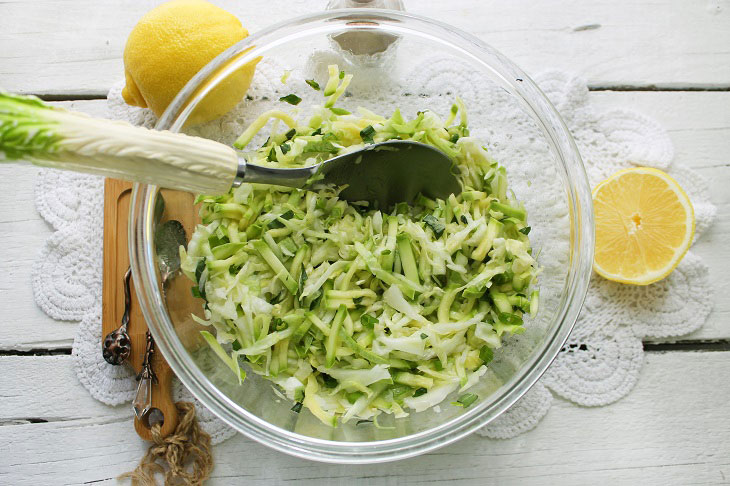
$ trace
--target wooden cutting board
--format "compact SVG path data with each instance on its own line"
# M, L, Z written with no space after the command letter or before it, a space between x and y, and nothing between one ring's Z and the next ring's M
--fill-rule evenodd
M105 179L104 209L102 323L102 338L119 326L124 310L124 298L123 279L129 264L128 239L128 225L132 187L132 183L114 179ZM192 349L201 343L197 325L189 317L191 313L201 313L201 300L193 298L190 289L192 283L183 275L168 281L166 302L173 322L178 323L177 332L186 347ZM161 431L163 438L174 431L179 421L171 390L172 371L159 350L156 347L150 362L159 382L153 387L152 406L159 409L165 416ZM183 224L189 240L198 218L193 204L194 196L188 193L163 189L161 193L165 201L165 210L161 221L176 219ZM128 327L131 343L131 353L128 361L136 373L140 372L145 351L147 326L137 299L134 284L131 288L132 302ZM148 425L135 418L135 429L144 440L151 440L151 432Z

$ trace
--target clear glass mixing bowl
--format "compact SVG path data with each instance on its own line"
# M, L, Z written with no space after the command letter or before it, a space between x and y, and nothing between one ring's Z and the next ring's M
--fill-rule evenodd
M330 11L298 18L261 30L222 53L191 80L159 120L156 128L198 134L230 143L252 118L272 106L292 108L277 99L297 89L302 80L313 77L323 81L326 65L335 62L356 76L342 104L344 108L369 107L389 117L396 105L412 117L418 109L448 110L457 95L462 97L470 113L472 134L481 138L491 153L507 168L510 186L528 209L531 238L544 270L541 279L541 309L536 319L527 323L528 332L510 339L495 355L489 376L472 389L481 399L467 409L450 405L451 396L437 409L412 414L406 418L392 419L387 430L352 422L330 429L305 410L298 414L290 410L292 405L273 392L272 384L251 372L240 386L232 372L194 338L195 325L181 302L189 300L190 282L178 283L161 292L153 239L156 186L135 185L130 229L130 250L134 280L143 312L161 351L180 380L212 412L240 432L272 448L307 459L345 463L381 462L414 456L451 443L495 419L530 389L560 351L579 313L589 283L594 243L591 194L581 158L562 119L536 85L515 65L479 39L437 21L403 13L370 9ZM185 126L200 101L243 65L260 58L251 89L235 110L221 119L190 129ZM284 84L279 79L285 69L291 71L291 80ZM306 114L307 99L297 107ZM302 96L322 95L311 90Z

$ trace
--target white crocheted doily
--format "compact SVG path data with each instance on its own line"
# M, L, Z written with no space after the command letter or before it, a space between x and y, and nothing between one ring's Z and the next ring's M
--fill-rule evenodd
M670 277L647 287L622 286L594 276L583 311L568 342L542 379L513 407L478 433L493 438L510 438L534 427L550 408L554 394L584 406L607 405L625 396L637 382L643 359L642 338L681 336L702 326L713 305L707 266L690 251ZM128 369L105 364L100 354L103 198L103 186L101 178L42 169L36 195L38 211L56 230L46 243L36 266L33 280L37 304L56 319L81 321L72 349L79 379L95 398L111 406L131 401L137 384ZM534 127L513 104L498 101L507 93L491 92L486 103L481 78L471 67L451 58L428 58L408 67L400 88L393 89L393 79L386 79L388 90L372 87L369 108L388 114L396 104L407 113L425 106L444 113L456 93L465 100L474 134L485 140L494 156L507 166L513 191L520 196L530 193L524 183L539 180L542 188L556 174L535 169L532 161L544 151ZM689 168L672 166L673 146L666 131L654 120L628 109L598 110L591 106L585 80L565 73L549 71L534 78L559 111L576 139L592 185L620 169L640 164L664 169L679 181L693 202L697 223L697 238L710 225L715 213L705 181ZM282 67L266 60L260 62L246 109L240 107L221 119L191 130L198 135L229 142L244 129L259 103L264 104L292 91L305 97L302 107L316 95L302 81L321 71L328 62L344 62L331 52L314 52L302 72L294 72L285 87L280 82ZM563 199L558 185L550 191L526 199L536 247L542 246L540 265L553 270L564 267L566 248L554 242L566 241L567 211L555 202ZM121 84L109 91L108 117L146 126L153 126L155 118L148 110L129 107L120 99ZM202 424L218 443L234 433L197 402ZM560 290L561 282L541 281L543 296ZM176 399L194 400L188 391L176 383Z

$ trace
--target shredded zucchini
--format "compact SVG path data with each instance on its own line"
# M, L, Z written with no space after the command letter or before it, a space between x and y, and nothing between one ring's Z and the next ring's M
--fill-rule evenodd
M435 146L452 157L458 167L463 191L441 201L420 196L414 205L399 204L388 213L351 205L338 198L339 187L313 192L274 186L244 184L221 197L199 196L202 220L182 257L182 269L194 283L192 293L205 299L205 318L198 321L214 330L203 335L218 356L243 380L242 364L275 382L295 404L293 412L306 408L329 426L354 418L368 422L384 412L400 417L438 405L453 391L469 389L486 371L504 337L524 331L523 315L536 315L540 293L535 287L539 269L529 244L526 210L508 193L506 172L469 133L464 103L457 99L445 121L426 109L409 121L396 109L389 119L361 107L355 115L335 106L353 77L330 65L328 81L322 83L325 100L304 122L280 110L265 112L240 136L235 145L250 152L251 163L280 167L309 166L364 145L394 139L415 140ZM272 117L280 120L262 147L250 148L250 143ZM452 403L466 408L479 398L467 393ZM321 86L315 79L306 81L316 90ZM297 101L293 94L284 101Z

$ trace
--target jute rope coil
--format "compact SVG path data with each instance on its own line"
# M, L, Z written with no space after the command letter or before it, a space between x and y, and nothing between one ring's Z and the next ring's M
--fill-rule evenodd
M153 425L152 430L153 443L135 470L122 474L119 479L131 479L132 486L154 486L158 484L155 475L164 473L164 486L193 486L201 485L209 476L213 467L210 436L200 428L196 418L194 404L187 402L177 402L176 406L180 419L179 423L174 433L164 438L160 437L160 425Z

